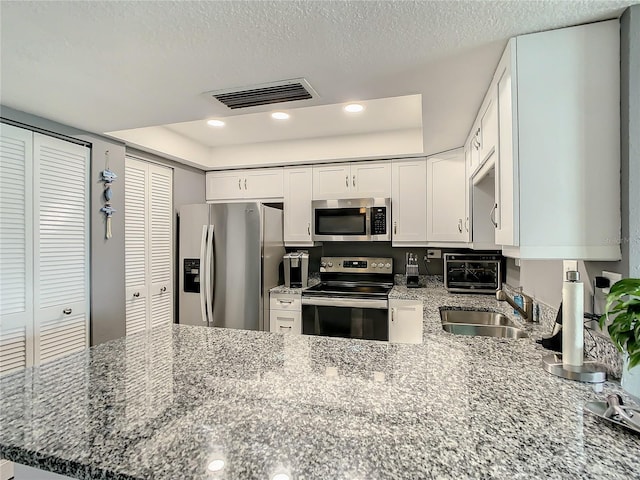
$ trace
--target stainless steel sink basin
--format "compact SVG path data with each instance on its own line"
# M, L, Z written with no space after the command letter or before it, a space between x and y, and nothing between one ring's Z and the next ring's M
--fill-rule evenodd
M527 332L517 327L514 322L504 315L496 312L490 312L470 310L457 310L441 309L440 313L443 329L447 332L460 335L477 336L487 336L505 338L528 338Z
M475 311L465 310L446 310L442 309L440 313L443 324L444 323L468 324L477 325L511 326L516 328L516 324L504 315L496 312Z
M443 329L447 332L460 335L479 336L487 336L513 339L518 338L528 338L528 334L524 330L511 326L487 325L473 325L457 323L443 323Z

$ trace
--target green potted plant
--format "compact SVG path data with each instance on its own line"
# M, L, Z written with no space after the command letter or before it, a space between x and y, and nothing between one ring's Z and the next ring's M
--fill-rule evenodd
M611 287L606 299L605 314L600 317L599 323L602 330L608 323L608 331L612 341L624 355L623 372L621 382L624 390L636 398L640 400L640 278L627 278L617 282Z

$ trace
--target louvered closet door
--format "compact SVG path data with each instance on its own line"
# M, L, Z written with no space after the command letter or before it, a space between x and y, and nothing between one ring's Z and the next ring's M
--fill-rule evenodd
M149 202L148 211L150 239L149 244L150 297L151 303L150 323L152 327L162 325L173 323L173 295L172 242L173 238L172 231L173 206L172 197L172 169L153 164L149 164Z
M89 148L43 135L34 133L34 270L35 274L34 291L34 322L35 364L43 363L67 354L83 350L88 346L89 324L89 206L88 188Z
M33 134L29 131L5 124L0 124L0 374L16 370L32 364L33 346L32 342L33 300L31 284L33 280L32 219L32 150Z
M125 276L126 298L126 336L146 330L149 305L147 293L148 289L147 278L147 250L148 240L147 217L147 204L148 192L147 187L148 167L147 163L135 160L127 157L125 165Z

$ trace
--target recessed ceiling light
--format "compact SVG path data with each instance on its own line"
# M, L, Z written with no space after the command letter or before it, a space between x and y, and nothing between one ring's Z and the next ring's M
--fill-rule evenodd
M224 469L225 464L224 460L220 459L217 459L212 461L208 464L207 469L212 472L216 472L220 471Z
M284 112L274 112L271 114L272 118L279 120L285 120L289 118L290 116L288 113Z
M208 120L207 123L209 126L218 127L223 127L225 124L225 122L221 120L214 119L212 120Z
M361 112L364 110L364 106L360 104L354 103L345 106L344 109L346 112L355 113Z

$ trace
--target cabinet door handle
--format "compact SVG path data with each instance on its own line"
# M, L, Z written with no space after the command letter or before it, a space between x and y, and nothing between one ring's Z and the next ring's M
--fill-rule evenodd
M137 298L140 297L140 292L135 292L133 295L133 297Z
M68 315L70 315L72 313L72 309L70 308L67 308L63 309L63 314Z
M391 321L394 322L395 320L395 308L392 308L391 311Z
M279 325L279 329L283 330L285 329L287 330L291 330L292 327L291 326L287 326Z
M243 190L242 189L241 183L242 179L238 179L238 186L239 190Z
M356 185L356 177L354 174L352 178L353 187L357 186Z
M166 292L167 288L166 286L163 286L160 290L161 293Z
M495 203L490 212L490 219L493 225L497 228L498 225L495 219L495 212L497 208L497 203Z
M394 234L397 234L397 222L394 222Z
M469 217L467 216L465 220L465 228L466 232L469 232Z
M308 223L307 230L309 236L310 234L310 223Z
M278 303L285 304L292 304L293 302L293 300L290 300L278 299Z
M462 219L459 219L458 223L458 227L459 233L462 233L463 229L462 224Z
M244 189L247 190L247 180L245 177L244 182Z
M345 176L345 183L346 187L349 187L349 180L348 176L349 175Z

